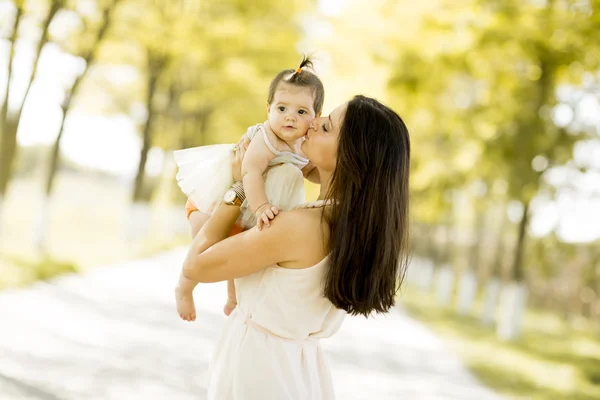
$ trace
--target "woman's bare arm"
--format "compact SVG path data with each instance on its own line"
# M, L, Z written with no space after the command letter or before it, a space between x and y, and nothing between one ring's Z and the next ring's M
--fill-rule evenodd
M219 217L210 219L195 238L184 263L183 274L186 278L200 282L215 282L245 276L269 266L276 264L288 268L304 268L314 264L324 257L322 237L318 234L320 230L320 218L309 210L296 210L282 213L272 223L270 228L260 231L255 228L226 239L229 229L239 214L239 207L222 205L214 212ZM229 220L228 224L222 223Z

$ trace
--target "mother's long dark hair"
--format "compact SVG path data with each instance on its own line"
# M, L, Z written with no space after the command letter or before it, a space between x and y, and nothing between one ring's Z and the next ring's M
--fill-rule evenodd
M401 118L392 110L375 100L364 96L356 96L348 105L340 130L336 165L327 197L337 200L325 215L330 226L329 257L330 264L325 281L324 294L335 306L353 315L361 314L367 316L374 312L386 312L394 305L395 295L403 279L408 260L408 220L410 144L408 130Z

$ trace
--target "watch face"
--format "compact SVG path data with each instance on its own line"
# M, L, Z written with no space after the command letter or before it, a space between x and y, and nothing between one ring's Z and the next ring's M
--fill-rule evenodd
M235 201L236 197L236 193L232 190L228 190L225 194L224 197L224 201L231 204Z

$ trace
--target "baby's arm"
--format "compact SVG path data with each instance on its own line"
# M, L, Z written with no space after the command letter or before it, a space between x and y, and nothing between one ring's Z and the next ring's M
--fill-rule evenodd
M274 156L265 143L263 135L257 134L251 142L242 161L242 174L245 193L251 210L256 214L260 214L264 213L268 218L265 219L261 218L257 222L261 228L261 219L268 227L270 219L273 219L279 210L270 204L265 192L265 188L263 175L268 166L269 162Z

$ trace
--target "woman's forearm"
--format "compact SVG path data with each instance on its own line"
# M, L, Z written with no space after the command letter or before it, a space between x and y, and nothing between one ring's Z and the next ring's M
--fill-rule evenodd
M240 207L233 205L221 204L195 237L188 251L183 267L181 278L186 278L195 281L194 277L202 267L199 255L218 242L228 237L240 213Z

